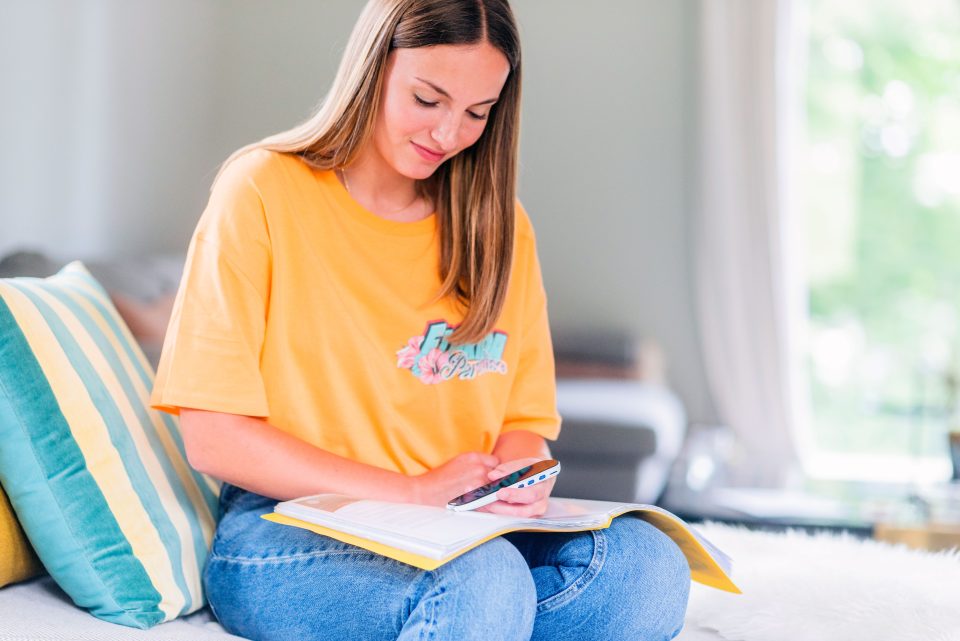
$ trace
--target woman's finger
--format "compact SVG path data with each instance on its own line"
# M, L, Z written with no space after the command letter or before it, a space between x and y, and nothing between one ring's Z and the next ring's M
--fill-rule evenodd
M526 458L516 459L500 463L494 470L491 470L490 475L491 480L505 476L522 468L537 462L542 459L530 457Z
M522 504L531 504L545 499L549 494L549 488L546 487L547 483L542 483L526 488L507 488L500 490L497 494L498 500L509 503Z
M493 514L497 514L518 517L533 517L535 511L531 505L506 503L502 502L496 502L484 507L483 510Z
M501 467L496 468L489 471L488 476L490 480L494 480L500 478L510 473Z
M547 511L547 501L543 500L539 502L531 504L523 504L507 503L500 501L490 504L481 509L490 513L525 518L532 518L541 516Z
M530 493L523 493L519 491L511 489L503 489L497 492L497 501L512 504L529 504L534 502L539 498L535 496L531 497L532 492Z

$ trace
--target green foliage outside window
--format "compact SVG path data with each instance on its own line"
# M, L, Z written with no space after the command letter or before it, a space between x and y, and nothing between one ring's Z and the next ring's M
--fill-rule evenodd
M955 0L810 0L803 172L803 204L806 239L805 268L809 290L808 365L814 443L820 451L915 456L945 456L945 436L952 404L949 381L960 363L960 3Z

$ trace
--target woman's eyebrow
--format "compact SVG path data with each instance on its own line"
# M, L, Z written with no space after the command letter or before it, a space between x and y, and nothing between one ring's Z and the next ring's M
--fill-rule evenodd
M415 79L431 87L435 91L448 99L452 99L449 93L437 85L429 81L419 77L415 77ZM476 103L470 106L475 106L495 103L498 98L492 98Z

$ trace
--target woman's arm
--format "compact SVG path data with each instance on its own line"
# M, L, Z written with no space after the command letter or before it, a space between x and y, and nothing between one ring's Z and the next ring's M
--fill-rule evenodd
M541 436L524 430L516 430L500 434L498 438L492 453L501 461L507 462L517 459L534 457L538 460L550 458L550 452L545 439Z
M476 452L462 454L436 468L418 476L409 476L351 460L314 446L271 425L263 419L218 412L181 408L180 420L188 461L198 471L262 495L281 500L325 492L391 501L442 505L449 499L486 482L488 472L499 461L493 456Z

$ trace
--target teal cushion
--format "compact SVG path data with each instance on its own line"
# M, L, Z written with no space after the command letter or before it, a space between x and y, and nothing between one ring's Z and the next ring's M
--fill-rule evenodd
M188 467L176 417L149 409L148 401L153 379L152 369L102 287L78 261L48 279L20 278L0 280L0 479L30 541L50 574L75 602L102 619L143 629L202 607L201 575L215 524L217 484Z

